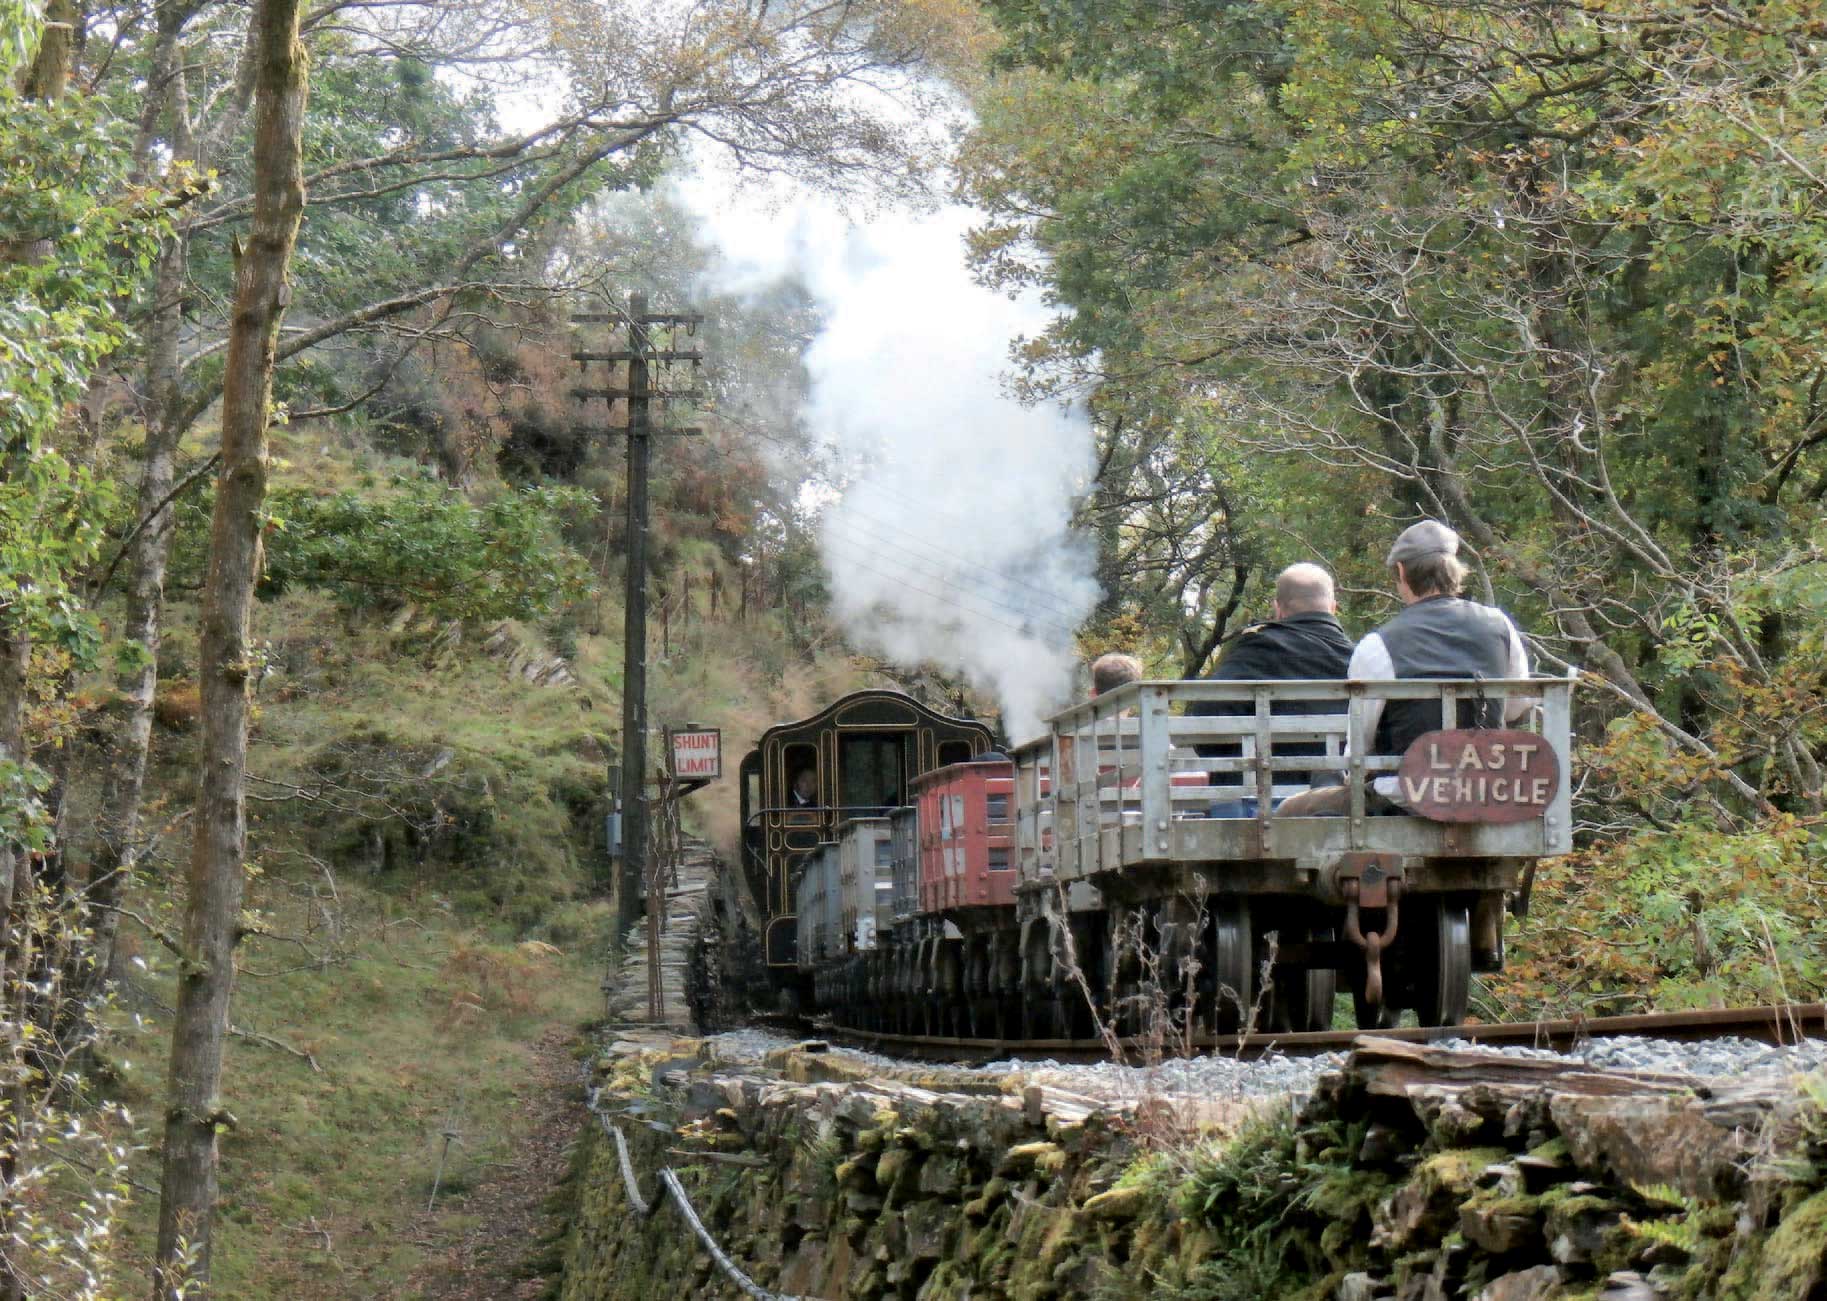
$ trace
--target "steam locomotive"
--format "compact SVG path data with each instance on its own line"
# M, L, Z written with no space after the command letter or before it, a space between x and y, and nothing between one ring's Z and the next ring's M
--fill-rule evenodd
M1359 1026L1385 1027L1410 1008L1421 1025L1456 1025L1466 1018L1473 974L1502 969L1505 914L1525 911L1537 860L1571 849L1569 772L1570 680L1350 682L1139 682L1062 711L1043 736L999 755L982 723L945 717L894 691L849 695L812 718L771 728L741 765L745 869L766 913L765 957L784 996L858 1030L983 1039L1086 1037L1101 1025L1132 1032L1161 1012L1206 1034L1330 1029L1338 992L1349 991ZM1370 716L1391 699L1437 703L1442 724L1397 757L1367 754ZM1338 816L1272 816L1273 808L1317 773L1331 773L1347 793ZM1532 706L1516 727L1482 727L1520 696ZM1373 793L1375 778L1395 779L1397 803ZM1331 713L1277 712L1292 701Z

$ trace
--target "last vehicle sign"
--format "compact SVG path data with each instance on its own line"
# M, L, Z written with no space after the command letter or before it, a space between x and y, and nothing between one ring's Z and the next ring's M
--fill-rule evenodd
M1559 792L1561 777L1559 761L1550 745L1538 734L1508 729L1451 729L1425 733L1407 749L1397 773L1399 802L1421 817L1440 822L1515 823L1543 816Z

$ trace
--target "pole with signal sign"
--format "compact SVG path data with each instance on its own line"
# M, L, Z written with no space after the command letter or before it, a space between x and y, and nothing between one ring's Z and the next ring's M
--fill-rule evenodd
M652 437L664 435L696 435L702 430L652 422L652 404L695 403L703 396L697 388L673 389L654 384L675 364L701 365L702 350L680 346L679 330L692 337L704 318L696 313L649 313L646 294L631 293L627 310L576 315L573 324L607 326L626 331L626 347L573 350L571 359L585 368L596 362L610 366L610 385L576 387L572 395L585 402L597 399L624 405L625 423L618 429L627 439L627 489L621 817L622 857L617 893L620 909L619 934L626 934L642 897L648 842L646 698L649 466ZM626 365L626 387L613 384L615 366Z

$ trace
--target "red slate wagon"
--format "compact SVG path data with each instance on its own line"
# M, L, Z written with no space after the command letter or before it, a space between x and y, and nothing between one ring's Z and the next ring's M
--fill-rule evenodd
M920 777L911 784L918 812L920 863L920 912L933 913L966 907L1012 907L1014 900L1014 772L1009 760L954 764Z

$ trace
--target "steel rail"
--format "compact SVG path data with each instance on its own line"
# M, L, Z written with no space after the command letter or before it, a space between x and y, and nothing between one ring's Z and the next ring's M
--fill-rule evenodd
M1348 1051L1361 1035L1419 1043L1460 1042L1566 1050L1590 1039L1639 1036L1692 1042L1735 1036L1776 1045L1790 1045L1809 1038L1827 1038L1827 1003L1805 1003L1753 1007L1435 1027L1402 1027L1371 1032L1359 1030L1233 1035L1195 1034L1190 1045L1195 1053L1253 1058L1277 1052L1292 1056ZM861 1050L928 1061L983 1062L1015 1057L1069 1061L1108 1061L1114 1054L1102 1039L1042 1039L1024 1040L892 1034L818 1022L801 1022L810 1033ZM1139 1037L1120 1040L1126 1060L1178 1056L1179 1036L1166 1036L1166 1046ZM788 1028L787 1020L767 1018L779 1028Z

